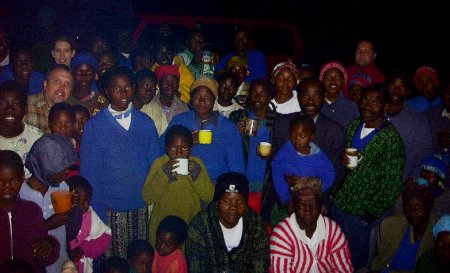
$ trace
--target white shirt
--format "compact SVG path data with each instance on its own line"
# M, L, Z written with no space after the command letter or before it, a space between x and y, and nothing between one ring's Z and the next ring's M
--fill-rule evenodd
M108 107L109 112L114 116L112 117L121 116L121 118L116 118L116 120L125 130L129 130L129 128L131 124L131 117L132 103L130 102L126 110L122 111L117 111L113 109L112 108L110 104Z
M444 109L442 113L442 117L446 117L446 118L450 119L450 112L448 112L444 107Z
M368 135L373 131L376 129L374 128L366 128L365 125L365 123L361 131L360 138L361 139L365 138Z
M298 102L297 95L297 91L295 90L292 91L293 95L292 98L285 102L280 104L275 101L275 99L272 99L271 101L276 107L276 112L280 113L281 114L288 114L296 112L300 112L301 110L300 106Z
M243 229L243 221L242 217L241 217L238 222L233 228L229 229L224 226L219 221L222 231L224 238L225 243L228 251L230 251L234 248L239 246L242 237Z

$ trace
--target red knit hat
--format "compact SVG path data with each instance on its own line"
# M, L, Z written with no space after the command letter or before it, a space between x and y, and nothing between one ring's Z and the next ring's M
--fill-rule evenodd
M156 68L155 72L158 83L164 76L169 75L174 75L178 77L179 79L180 75L179 70L179 65L177 64L174 64L170 65L162 65Z
M413 80L416 87L417 87L418 83L418 79L422 76L425 76L429 78L434 82L435 86L438 86L439 82L438 74L436 70L433 68L429 66L423 65L425 66L420 67L416 72Z
M326 63L322 66L322 67L320 71L319 78L320 81L323 81L323 76L328 70L332 68L336 68L342 72L344 79L344 85L346 85L348 81L348 75L342 63L338 61L331 61Z

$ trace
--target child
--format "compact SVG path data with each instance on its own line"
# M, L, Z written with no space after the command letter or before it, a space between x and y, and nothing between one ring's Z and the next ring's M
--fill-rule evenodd
M240 109L244 108L234 100L235 95L236 96L238 88L238 79L236 75L231 73L226 73L220 76L219 82L218 93L218 97L214 105L214 111L219 111L219 113L229 118L230 113Z
M150 273L153 260L154 256L154 249L147 240L135 240L130 243L127 248L127 252L128 264L130 268L129 273Z
M90 119L90 115L89 110L85 107L81 105L77 104L72 106L75 116L74 130L73 134L77 141L80 142L84 130L84 126L86 122Z
M36 273L41 273L45 272L45 266L49 265L57 260L59 249L59 245L55 238L48 236L41 210L35 203L23 200L18 195L24 179L24 170L22 160L18 154L9 150L0 150L0 234L2 234L0 241L0 265L10 259L18 259L30 264Z
M56 134L45 134L35 142L28 153L25 165L32 175L28 181L21 186L20 193L20 198L31 201L39 205L45 219L44 223L49 234L54 236L59 241L60 247L58 260L50 266L46 267L48 272L59 272L63 263L68 257L66 249L66 237L65 224L68 220L70 212L55 213L50 196L52 192L63 190L69 190L68 186L64 181L70 167L77 159L76 153L71 143L66 137Z
M74 136L75 114L73 108L70 104L64 102L60 102L53 105L50 110L48 119L49 125L50 130L52 134L58 134L62 135L66 137L71 141L74 148L77 153L79 153L80 144ZM79 159L71 168L67 176L70 177L75 175L79 175Z
M149 205L153 204L153 210L150 219L149 229L150 233L150 243L155 247L156 235L156 230L160 221L169 215L176 215L182 218L184 221L189 222L201 209L200 205L202 201L207 203L211 201L214 193L214 187L209 177L205 166L200 158L190 156L191 151L193 144L192 132L184 126L176 125L168 129L165 136L165 145L167 154L155 160L145 183L142 194L144 201ZM173 171L178 158L185 158L189 159L189 175L177 175Z
M128 264L126 260L118 256L113 256L104 261L104 263L102 267L102 273L129 273L129 268Z
M315 128L314 121L308 116L302 115L292 121L290 130L291 134L291 139L278 151L272 164L273 177L275 189L280 199L282 205L286 207L290 215L292 206L289 184L289 180L302 176L314 176L322 179L324 193L330 188L335 178L335 171L331 162L323 151L315 144L311 140L314 134Z
M73 176L67 180L70 190L77 193L79 200L78 202L83 214L82 218L81 227L75 239L70 242L70 255L75 263L76 262L79 273L93 273L93 259L94 259L102 255L107 250L111 243L111 229L106 225L102 221L95 212L90 205L93 192L92 188L88 181L81 176Z
M188 273L186 260L181 248L187 236L188 225L179 217L171 215L163 219L159 225L157 231L156 251L152 265L152 273Z
M157 81L155 73L148 70L141 70L136 72L134 76L136 87L136 91L133 98L133 106L137 109L141 109L143 105L149 104L155 96L157 92Z

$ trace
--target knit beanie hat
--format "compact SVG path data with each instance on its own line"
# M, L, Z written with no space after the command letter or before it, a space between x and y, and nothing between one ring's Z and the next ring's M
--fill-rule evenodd
M97 70L98 64L96 59L94 55L86 51L82 51L78 53L77 53L71 62L71 67L74 69L76 69L78 65L80 65L84 64L92 66L95 70Z
M433 68L429 66L425 66L425 65L421 67L416 71L416 72L413 80L416 87L418 86L418 79L422 76L426 76L432 80L434 82L435 86L438 86L439 82L438 74L436 70Z
M435 173L444 181L446 177L447 169L448 168L444 161L434 155L429 155L424 158L421 163L421 170L427 170Z
M215 80L211 79L204 75L201 75L192 83L191 88L191 94L197 87L202 86L207 87L212 93L216 98L218 95L218 84Z
M223 194L228 193L240 193L244 196L246 200L248 200L249 192L249 183L247 179L244 174L233 172L227 172L229 173L224 173L220 175L217 179L216 187L215 188L215 192L213 200L217 201L221 198Z

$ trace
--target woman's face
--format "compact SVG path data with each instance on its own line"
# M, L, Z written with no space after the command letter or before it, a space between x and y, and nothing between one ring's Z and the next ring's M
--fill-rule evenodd
M255 85L251 91L250 89L250 104L252 108L256 110L268 108L267 107L271 99L269 91L265 86L261 85Z
M289 69L285 68L277 75L274 82L275 88L277 94L291 94L294 89L295 88L297 83L296 78L293 72Z
M247 207L247 202L245 198L241 193L233 192L225 192L219 200L218 205L219 215L219 219L223 226L227 228L232 228L237 225L241 217L243 217L246 211Z
M212 92L207 87L203 86L198 86L200 87L195 88L191 98L191 103L194 109L194 110L198 116L207 117L209 117L213 111L214 104L215 100L215 98Z
M344 80L345 80L344 76L340 70L336 68L331 68L325 72L323 76L323 82L325 90L326 95L329 96L337 96L343 90L344 84Z
M146 77L142 79L141 79L138 84L136 90L136 94L135 94L138 100L143 104L147 104L151 102L151 101L154 97L156 93L156 82L151 78Z
M317 220L321 212L321 204L318 203L314 195L309 195L307 196L297 197L294 203L295 212L296 216L300 229L304 230L307 229L315 229L317 224ZM311 190L309 189L301 189L304 190Z

